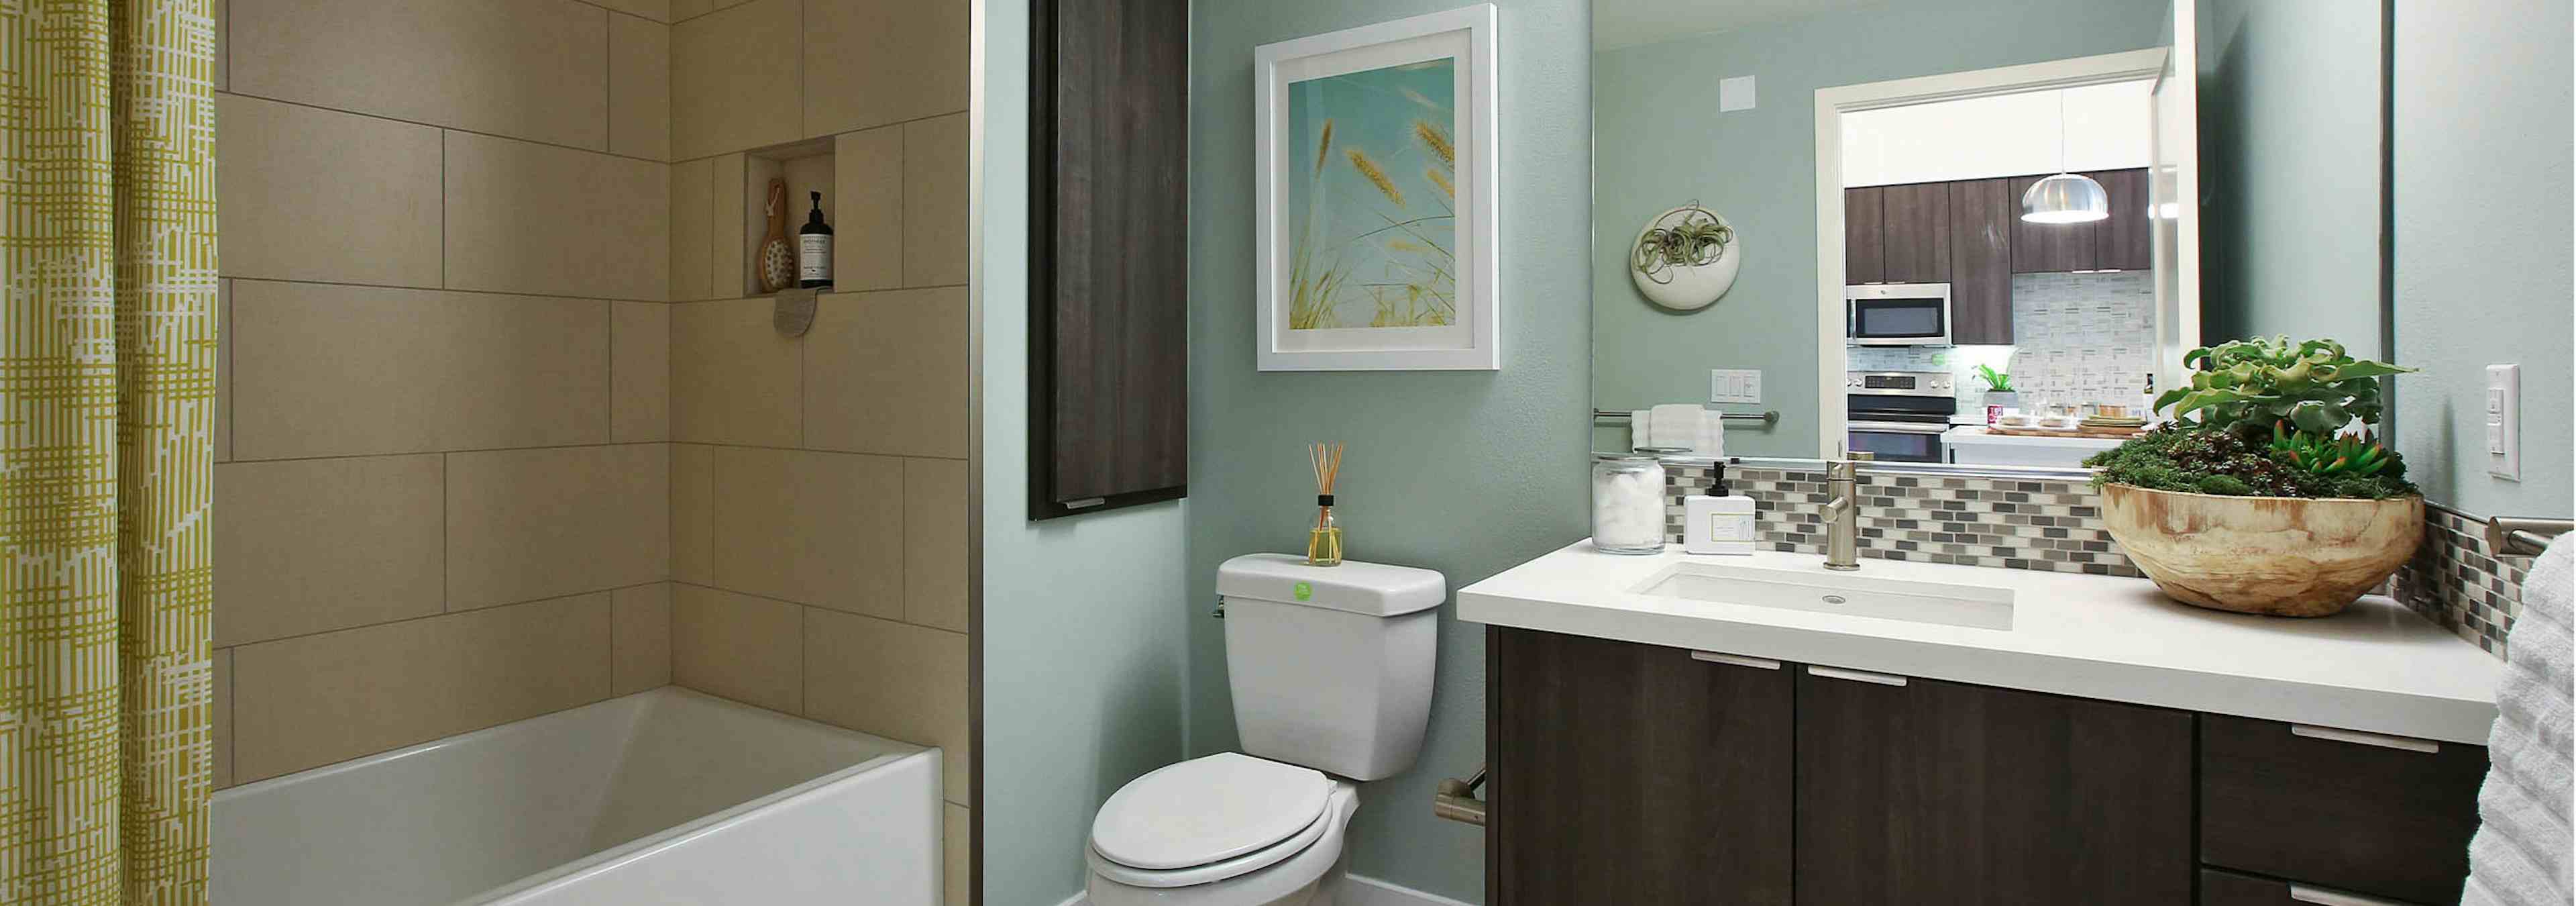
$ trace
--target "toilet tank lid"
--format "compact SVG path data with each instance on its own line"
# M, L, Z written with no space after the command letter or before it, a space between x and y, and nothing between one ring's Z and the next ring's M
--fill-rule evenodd
M1331 567L1309 566L1301 556L1282 554L1251 554L1234 557L1221 565L1216 590L1221 597L1299 604L1375 616L1395 616L1437 607L1446 599L1445 577L1436 570L1350 561Z

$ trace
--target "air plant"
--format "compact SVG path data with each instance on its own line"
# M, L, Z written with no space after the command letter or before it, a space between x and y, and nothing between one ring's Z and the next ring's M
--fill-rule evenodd
M1680 221L1668 226L1660 224L1647 230L1633 251L1632 266L1650 280L1659 283L1670 283L1674 278L1673 268L1685 266L1697 267L1712 264L1722 259L1734 237L1730 227L1718 221L1715 214L1694 203L1676 212L1680 217Z

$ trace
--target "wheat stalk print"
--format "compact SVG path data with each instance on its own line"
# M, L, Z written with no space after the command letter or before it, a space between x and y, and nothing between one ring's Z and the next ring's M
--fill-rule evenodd
M1291 330L1361 327L1429 327L1456 324L1457 268L1454 248L1457 148L1447 127L1455 61L1441 60L1329 77L1298 84L1292 94L1292 120L1306 127L1291 134L1312 139L1312 161L1292 182L1292 191L1304 195L1292 236L1288 317Z

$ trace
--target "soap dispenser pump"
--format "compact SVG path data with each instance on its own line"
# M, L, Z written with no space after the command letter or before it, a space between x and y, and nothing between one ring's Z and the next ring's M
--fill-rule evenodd
M1756 504L1751 497L1731 493L1726 478L1727 460L1720 460L1713 464L1713 483L1708 494L1689 497L1684 502L1684 549L1686 553L1705 555L1752 555L1755 551L1757 536Z

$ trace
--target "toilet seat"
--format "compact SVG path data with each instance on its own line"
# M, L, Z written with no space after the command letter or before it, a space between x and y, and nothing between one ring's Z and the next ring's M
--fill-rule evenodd
M1269 859L1242 871L1281 860L1301 848L1282 845L1302 836L1310 843L1335 786L1328 776L1312 769L1229 752L1194 759L1159 768L1125 785L1102 806L1092 827L1091 848L1111 863L1148 873L1199 870L1246 860Z
M1096 846L1091 849L1089 862L1093 872L1106 879L1130 886L1161 889L1208 884L1237 877L1275 865L1303 852L1325 835L1333 817L1328 813L1318 815L1304 830L1266 848L1226 860L1174 869L1140 869L1120 863L1100 853Z
M1348 821L1358 806L1357 786L1336 780L1324 813L1315 824L1312 840L1303 832L1270 848L1219 864L1163 871L1137 869L1108 860L1094 847L1085 846L1085 859L1090 871L1085 890L1092 906L1269 906L1285 901L1307 903L1298 892L1313 890L1337 874L1343 853Z

